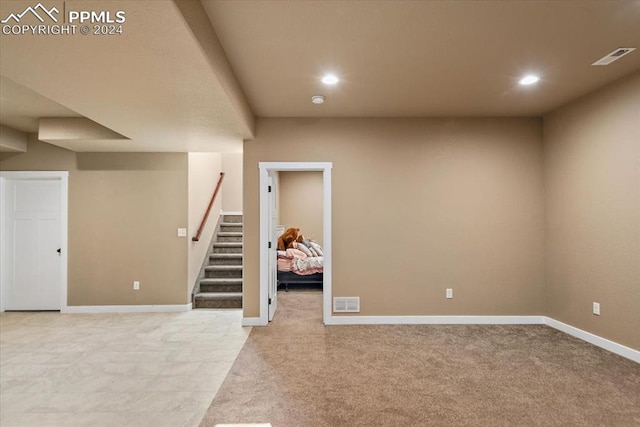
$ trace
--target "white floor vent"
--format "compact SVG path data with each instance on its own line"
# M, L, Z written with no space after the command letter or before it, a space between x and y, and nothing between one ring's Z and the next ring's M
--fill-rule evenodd
M334 297L333 300L334 312L360 312L360 297Z

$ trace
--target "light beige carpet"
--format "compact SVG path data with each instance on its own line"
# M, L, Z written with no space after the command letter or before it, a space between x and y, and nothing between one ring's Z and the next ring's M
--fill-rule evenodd
M268 327L254 328L200 425L213 426L219 423L271 423L274 427L297 426L640 426L640 365L545 326L406 325L398 326L323 326L321 320L322 296L319 292L279 293L279 307L274 320Z

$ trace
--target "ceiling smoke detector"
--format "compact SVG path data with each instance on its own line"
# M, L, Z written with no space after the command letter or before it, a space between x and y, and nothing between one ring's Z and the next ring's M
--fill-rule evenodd
M601 66L608 65L626 55L631 52L637 48L631 47L621 47L623 48L618 48L592 64L592 66Z
M323 104L325 101L325 97L321 95L315 95L311 97L311 102L318 105Z

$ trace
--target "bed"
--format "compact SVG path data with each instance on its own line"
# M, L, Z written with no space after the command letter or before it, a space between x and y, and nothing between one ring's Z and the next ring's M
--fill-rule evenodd
M309 275L301 275L288 271L277 271L277 278L278 288L284 287L285 291L288 292L290 285L303 289L315 288L322 288L323 280L323 273L316 273Z
M277 279L278 288L283 287L287 292L290 286L294 286L298 288L322 288L323 280L323 272L324 258L321 246L315 242L306 240L302 243L298 243L285 251L278 251L277 266L278 264Z

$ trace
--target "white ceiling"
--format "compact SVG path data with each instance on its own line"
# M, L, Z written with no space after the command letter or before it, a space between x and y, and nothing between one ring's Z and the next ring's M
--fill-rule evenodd
M37 132L38 128L38 122L41 117L79 117L80 115L57 103L23 86L21 86L3 76L0 76L0 116L2 119L0 123L20 131L30 133Z
M257 116L281 117L294 116L355 116L368 117L391 116L537 116L640 68L640 2L636 1L320 1L226 1L202 0L233 68ZM607 67L594 67L590 64L618 47L631 45L639 49ZM535 87L520 87L517 80L526 72L538 72L543 80ZM328 70L342 77L343 82L333 88L324 87L318 80ZM309 98L316 94L326 95L326 103L321 106L312 105Z
M243 140L253 137L253 116L266 117L529 116L537 116L640 69L640 1L288 1L140 0L120 1L40 0L47 7L102 10L127 12L122 36L30 36L0 35L0 124L35 133L39 117L85 117L130 139L105 141L67 140L54 143L76 151L241 151ZM637 50L607 67L591 67L591 63L618 47L637 46ZM19 12L39 1L0 1L0 19ZM543 80L535 87L520 87L516 80L525 72L539 72ZM328 70L336 73L343 80L334 87L323 86L318 79ZM316 94L326 95L327 102L319 107L310 103L310 97Z
M12 86L21 86L41 96L129 138L106 143L85 140L63 141L56 144L77 151L241 151L243 138L251 137L251 133L230 102L224 87L173 1L92 1L92 10L126 11L126 21L123 25L124 34L107 36L78 34L66 36L0 35L0 76L12 82ZM15 112L20 110L28 100L18 97L3 101L0 123L10 126L16 123ZM33 1L0 2L0 15L3 19L11 13L34 5ZM87 3L67 0L64 5L67 10L87 8ZM56 5L62 11L62 2L41 0L48 7ZM4 85L0 88L4 98Z

